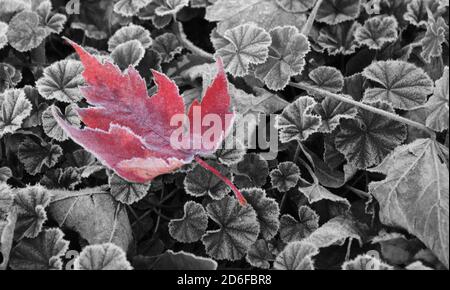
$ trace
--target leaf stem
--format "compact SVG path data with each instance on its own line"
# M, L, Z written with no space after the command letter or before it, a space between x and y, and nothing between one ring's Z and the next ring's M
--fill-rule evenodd
M317 0L317 1L307 20L307 21L301 32L301 33L307 37L309 35L316 17L317 15L317 13L323 1L324 0Z
M242 206L246 206L247 202L245 198L240 191L228 178L224 176L215 168L211 166L206 162L199 157L197 156L196 155L195 159L197 163L215 175L226 184L230 187L235 194L237 199Z
M346 185L345 188L362 198L367 199L371 198L370 197L370 194L366 192L355 188L349 185Z
M197 46L189 40L184 32L183 26L182 23L174 19L173 24L173 29L177 37L184 47L189 50L193 53L201 57L208 59L215 60L214 55L205 51Z
M325 97L329 97L345 103L350 104L371 112L385 117L408 125L424 131L428 133L433 140L436 140L436 133L424 125L420 123L411 120L400 116L396 114L385 111L363 103L356 101L351 98L345 97L344 95L332 93L328 91L318 88L312 86L306 83L302 82L298 83L290 82L289 85L300 89L313 92L318 95Z

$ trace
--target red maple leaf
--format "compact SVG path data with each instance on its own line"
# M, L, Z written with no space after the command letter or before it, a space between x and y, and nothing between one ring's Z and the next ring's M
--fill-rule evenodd
M170 138L175 129L170 123L173 116L185 113L185 103L179 93L177 85L165 75L156 71L152 71L158 90L152 97L148 96L146 82L132 66L123 73L117 66L108 62L102 63L74 42L66 39L76 50L84 66L83 76L87 85L81 89L84 96L91 107L77 110L85 126L82 130L73 126L61 118L61 113L54 105L53 114L58 123L73 140L90 152L105 165L130 182L147 183L160 175L170 173L195 159L199 164L212 172L232 188L241 204L246 204L245 199L236 187L216 170L198 157L214 152L223 140L232 123L227 116L234 115L230 108L231 99L228 90L228 82L221 60L217 61L218 73L212 84L207 90L201 102L195 101L190 107L187 114L191 129L187 139L190 145L199 140L202 142L200 147L188 146L192 149L173 148ZM201 113L201 118L211 113L219 117L224 125L220 140L216 140L214 144L207 140L200 138L207 128L202 128L199 133L192 129L194 122L194 110Z

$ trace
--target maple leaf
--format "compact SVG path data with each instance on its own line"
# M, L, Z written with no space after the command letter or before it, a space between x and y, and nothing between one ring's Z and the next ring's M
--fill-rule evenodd
M164 74L151 70L158 89L157 93L151 97L148 96L146 82L133 67L122 73L118 67L109 62L102 63L74 42L66 39L76 50L84 67L83 76L87 85L80 90L91 107L76 110L86 127L82 129L73 126L64 120L56 107L53 107L53 114L58 123L71 138L95 156L106 166L112 169L121 177L131 182L140 183L147 183L160 175L170 173L195 159L198 163L218 176L233 189L241 203L245 205L245 200L237 188L216 170L201 160L197 155L207 155L213 153L221 143L232 124L229 117L234 117L234 112L230 111L231 100L228 90L228 83L221 59L217 61L218 73L212 84L206 91L201 103L197 101L193 102L183 123L183 128L190 128L188 136L181 146L172 146L171 138L176 128L170 125L173 117L185 113L185 103L179 93L177 85ZM194 129L194 114L199 111L201 119L210 113L219 116L224 127L219 140L210 141L202 137L209 128L203 126L199 131Z

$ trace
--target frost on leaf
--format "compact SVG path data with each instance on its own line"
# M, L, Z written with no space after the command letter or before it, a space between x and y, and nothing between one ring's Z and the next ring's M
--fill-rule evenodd
M181 9L189 5L189 0L158 0L155 2L161 2L162 5L156 8L155 11L158 16L168 16L177 14Z
M45 101L40 95L36 88L28 85L26 85L23 89L25 93L26 98L30 101L32 105L32 109L31 113L23 122L23 128L30 128L40 126L42 125L42 115L44 111L48 108L48 104Z
M428 9L431 12L435 11L438 6L437 1L431 0L412 0L408 3L406 12L404 15L404 19L413 25L418 27L422 26L425 27L429 19L428 14Z
M279 5L284 9L289 12L296 12L294 13L301 12L305 12L312 8L316 2L315 0L276 0L277 4Z
M64 28L64 24L65 24L67 19L66 15L59 13L52 13L52 4L50 0L40 1L40 3L34 9L41 19L42 24L46 30L48 35L52 33L57 33L57 34L61 33Z
M266 182L266 180L269 174L269 170L267 161L258 154L250 153L245 155L243 159L237 165L237 169L239 173L249 178L250 184L253 186L246 186L249 187L262 187ZM237 178L241 176L236 176Z
M26 171L31 175L35 175L41 172L44 166L48 168L55 166L61 156L62 156L63 150L59 145L45 144L36 143L33 139L27 138L19 145L18 152L18 157L20 161L24 166Z
M370 49L379 50L383 48L384 44L393 42L397 40L398 36L398 23L395 17L391 16L376 16L369 19L365 21L364 26L359 27L356 31L355 37L357 42L362 45L369 47Z
M406 270L422 271L423 270L434 270L431 268L426 266L420 261L416 261L405 267Z
M272 252L269 247L269 245L267 241L262 239L255 242L248 251L246 258L246 260L251 266L263 269L269 269L270 267L270 262L274 260L275 258L274 254Z
M244 145L238 139L234 139L234 136L230 133L222 145L214 154L215 158L216 158L223 164L229 166L239 163L243 158L246 153L246 149ZM227 142L235 142L231 144L234 144L233 148L227 149L226 146Z
M260 234L265 240L269 240L273 238L277 233L280 226L279 215L280 217L280 210L278 204L275 199L267 197L266 193L263 189L255 188L249 188L247 189L242 189L242 193L247 201L253 208L256 212L258 221L260 226Z
M0 63L0 94L4 92L5 90L16 87L22 80L22 74L20 69L17 69L13 66L7 63Z
M386 156L406 139L407 130L405 125L397 121L385 117L359 108L357 117L354 119L345 119L341 120L340 132L337 133L335 141L336 147L345 157L350 164L359 169L365 169L371 166L379 164ZM383 102L369 103L373 107L394 113L394 111L390 105Z
M162 62L164 63L168 63L172 61L178 53L179 54L180 54L183 48L177 37L172 33L166 33L161 35L156 38L152 47L152 48L160 54L162 58Z
M125 26L116 31L112 37L108 41L108 50L111 52L118 46L132 40L138 40L142 45L144 49L148 48L152 45L153 41L151 37L150 32L142 26L133 24L129 24L128 26Z
M63 239L64 233L59 229L48 229L40 233L35 239L26 238L20 241L17 246L14 247L11 253L9 266L15 270L61 270L63 264L61 258L66 252L68 248L69 242Z
M301 97L292 103L283 110L282 114L277 117L276 128L280 130L280 139L282 143L287 143L294 140L301 142L307 140L310 135L318 131L321 125L321 120L320 116L313 114L313 110L316 104L317 104L313 98L307 96Z
M131 40L126 42L115 47L111 53L111 57L114 62L120 69L124 70L129 67L136 67L145 55L145 50L140 41L138 40Z
M280 236L282 240L286 243L296 241L300 241L306 238L319 227L319 217L310 207L306 206L301 206L298 210L298 215L299 219L298 221L290 215L283 215L280 220L281 225L280 228Z
M276 258L274 265L274 269L279 270L314 270L314 265L312 257L318 254L319 252L318 248L313 245L309 243L301 242L297 241L288 244L285 248Z
M8 24L4 22L0 21L0 49L1 49L7 45L8 41L7 34L8 28Z
M424 37L420 42L422 46L422 51L421 55L426 62L430 64L432 57L440 57L443 52L442 48L442 44L448 42L446 39L446 34L448 35L449 28L445 21L441 16L437 20L433 19L430 19L426 26L427 26L427 30Z
M426 125L434 130L439 132L443 131L449 127L449 68L447 65L444 70L442 78L436 81L434 90L434 94L429 99L425 106L428 112L428 115L426 121Z
M330 133L334 131L339 125L341 119L351 119L355 118L358 112L357 108L355 106L342 102L330 97L326 97L320 104L316 104L314 110L321 118L322 122L318 132L326 133ZM350 98L350 96L344 96Z
M204 208L202 205L192 201L188 201L184 206L184 214L182 218L178 219L172 219L169 224L169 232L172 237L178 241L184 243L191 243L199 241L206 231L208 224L208 217Z
M337 69L333 67L324 66L320 66L309 73L309 77L310 81L308 82L312 87L322 89L331 92L336 93L342 90L344 83L344 78L341 72ZM314 95L314 91L308 91L309 94Z
M153 24L157 29L161 29L167 27L165 26L169 25L173 18L173 15L159 16L156 13L156 9L164 5L164 0L153 0L147 5L143 8L139 10L138 15L139 19L144 20L151 20Z
M12 90L7 90L2 94L0 94L0 106L1 110L0 115L0 137L2 137L8 133L13 133L17 130L21 128L23 122L31 113L32 109L32 105L28 99L27 99L23 90L11 89Z
M12 172L10 168L5 166L4 167L0 167L0 182L7 182L8 179L12 177Z
M308 202L312 204L318 202L322 200L327 200L332 202L336 202L342 205L346 210L350 210L350 203L347 199L332 193L327 189L321 185L317 181L312 184L308 185L299 187L299 191L305 195L308 200Z
M317 42L322 48L326 49L329 55L336 55L340 54L345 55L349 55L355 53L356 49L360 45L356 42L355 35L356 31L362 26L358 22L348 21L332 26L327 26L319 30L319 36Z
M300 169L295 163L291 162L283 162L278 165L278 167L270 172L271 183L273 187L277 188L278 191L283 192L287 192L296 185L300 178Z
M151 186L146 184L132 183L127 181L115 174L112 174L109 178L109 184L111 195L118 201L122 203L130 205L140 200L145 197L150 187Z
M111 243L102 244L86 246L75 260L74 265L74 270L133 270L130 264L126 258L126 253L119 247Z
M80 101L83 98L79 87L85 84L82 76L83 68L81 62L73 60L63 60L55 63L44 69L43 76L36 83L39 93L46 99L51 100L55 99L61 102L71 103Z
M208 254L215 259L220 260L228 260L233 261L238 260L245 256L250 247L255 243L260 232L260 228L255 210L249 205L242 207L235 198L228 196L223 199L212 203L207 206L208 215L218 224L219 229L209 231L203 236L202 240Z
M179 252L173 252L172 250L168 250L163 254L154 257L142 256L138 256L134 258L133 263L137 270L191 270L204 270L202 271L211 270L216 270L218 266L217 262L211 259L202 257L189 253L183 251Z
M62 227L66 227L75 231L90 244L98 244L111 242L121 247L122 249L127 250L132 238L132 233L130 223L126 211L114 199L108 192L104 192L100 189L87 188L80 191L65 191L59 190L54 193L49 209L49 213L56 222Z
M226 194L230 192L230 188L221 180L214 174L203 167L201 165L197 164L192 171L188 172L184 181L185 190L189 194L195 197L198 197L208 195L215 200L219 200L223 198ZM229 179L232 177L230 170L225 166L214 161L207 161L207 163L217 169L221 174Z
M272 39L272 43L269 49L269 57L265 63L257 66L255 72L255 76L265 83L268 88L276 91L284 89L292 76L299 75L303 70L305 63L305 55L309 52L310 48L308 40L296 27L290 26L286 26L282 27L277 27L270 31L270 35Z
M366 78L378 85L372 88L367 89L364 96L364 100L373 101L380 100L390 102L394 108L409 110L413 108L424 104L427 100L427 96L431 94L433 90L433 82L423 69L417 67L413 64L402 61L380 61L373 63L364 69L363 74Z
M361 255L350 261L345 262L342 266L342 270L393 270L393 267L380 261L380 260L372 256L368 255Z
M445 150L432 139L419 139L412 143L399 147L378 166L369 171L385 174L387 179L377 182L372 182L369 186L369 191L376 199L380 205L380 221L389 226L403 228L420 239L424 244L430 248L443 264L449 267L449 181L448 168L438 155L439 150Z
M24 11L15 15L11 20L9 24L9 28L7 34L8 41L11 46L20 52L24 52L32 50L40 45L47 35L47 31L44 27L40 26L39 15L33 12L28 11Z
M124 16L129 17L133 16L137 14L141 8L143 8L153 1L151 0L118 0L114 5L114 12Z
M13 207L14 197L12 193L12 189L5 183L0 183L0 258L1 256L0 270L5 270L7 267L9 259L11 247L12 247L14 238L14 232L17 216L15 208Z
M356 19L360 13L361 0L324 0L319 9L317 15L316 20L330 25L335 25L345 21Z
M42 126L45 133L49 137L61 142L67 140L68 138L67 134L64 131L58 124L52 113L52 107L48 107L42 114L41 118L42 120ZM80 119L76 111L77 107L76 104L71 104L66 106L64 114L65 118L70 124L75 125L80 125Z
M51 199L51 195L44 187L37 185L35 186L31 186L18 190L15 196L14 201L17 208L18 217L16 223L15 236L19 239L24 237L31 238L35 238L41 232L43 224L47 219L47 215L45 209L50 203Z
M241 77L248 74L250 64L263 64L267 59L271 42L271 37L269 33L253 24L245 24L226 31L223 37L228 41L227 45L217 50L216 55L222 57L226 71L230 73L234 76Z

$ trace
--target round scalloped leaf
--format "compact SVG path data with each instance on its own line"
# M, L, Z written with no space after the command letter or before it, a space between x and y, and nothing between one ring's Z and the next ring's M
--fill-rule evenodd
M7 182L8 179L12 177L12 172L10 168L5 166L4 167L0 167L0 182Z
M64 131L58 124L52 113L52 107L48 107L42 114L42 126L45 134L51 138L61 142L68 139L68 135ZM75 104L71 104L66 106L64 115L66 120L71 124L76 126L80 125L81 121L76 110L79 107Z
M290 215L283 215L280 220L281 224L280 229L280 236L282 240L286 243L302 240L306 238L319 227L319 217L314 210L307 206L301 206L298 211L299 220L298 221Z
M339 92L343 89L344 85L344 78L341 72L337 69L333 67L324 66L320 66L309 73L310 82L312 86L335 93ZM312 95L312 92L307 92Z
M312 8L316 2L315 0L276 0L277 4L285 10L289 12L297 13L301 12L305 12Z
M413 64L406 62L389 60L391 61L381 61L375 62L364 69L363 74L366 78L378 84L379 86L367 89L364 95L364 100L371 101L386 101L391 103L394 108L409 110L422 105L426 102L427 98L433 91L433 82L423 69L417 67Z
M9 28L7 34L9 44L18 51L23 52L29 51L39 46L48 34L47 33L46 29L41 26L40 25L39 15L33 12L24 11L17 14L13 17L9 23Z
M17 69L13 66L7 63L0 63L0 94L6 90L7 89L16 87L17 84L21 82L22 78L22 75L21 70Z
M32 238L36 238L41 231L44 223L47 219L47 215L45 209L50 203L51 199L51 194L46 189L39 185L34 186L30 186L17 191L14 201L17 208L18 217L16 224L15 235L19 240L23 237Z
M425 266L421 261L417 261L415 262L414 262L405 267L406 270L412 270L416 271L421 270L433 270L432 268Z
M64 235L60 229L56 228L54 229L48 229L40 233L36 238L32 239L27 238L20 241L16 247L12 250L10 258L10 267L15 270L61 270L63 264L61 258L66 252L70 243L63 239Z
M63 152L62 148L58 145L48 144L38 144L33 139L27 138L19 145L18 152L18 157L21 163L24 164L25 170L31 175L35 175L41 172L44 165L48 168L55 166L61 156Z
M216 55L222 57L226 71L234 76L239 77L246 76L249 72L249 68L251 64L263 64L267 59L269 51L269 47L272 41L269 33L252 23L250 24L241 25L226 31L223 37L228 41L227 45L217 50Z
M52 14L52 5L51 1L45 0L47 1L41 1L38 6L34 8L37 14L40 16L44 26L48 34L55 33L59 34L64 29L64 25L66 22L67 18L64 14L56 13Z
M124 70L128 68L137 66L144 56L146 51L139 40L131 40L126 42L115 47L111 54L111 58L112 58L114 62L120 69Z
M257 66L255 72L255 76L265 83L268 88L276 91L284 89L287 85L291 77L298 75L302 72L305 64L305 55L309 52L310 48L308 40L295 26L285 26L283 27L276 27L269 32L272 39L272 43L269 49L269 57L265 63Z
M314 265L312 257L319 253L318 249L313 245L308 243L296 241L288 244L285 248L276 258L274 265L274 269L279 270L314 270Z
M217 260L228 260L233 261L238 260L245 256L249 249L256 241L260 231L260 228L255 210L249 205L242 207L234 197L226 196L224 199L211 203L207 207L208 215L217 223L220 228L216 230L209 231L202 237L202 241L205 246L207 254Z
M12 190L8 184L4 182L0 183L0 220L5 220L11 211L11 207L13 206L14 200L14 196Z
M449 128L449 67L445 66L442 78L436 81L436 83L433 96L429 99L425 106L427 108L428 114L426 121L426 125L436 131L440 132L444 130Z
M238 140L234 138L234 137L231 133L226 139L222 145L222 147L217 150L214 154L217 159L223 164L230 166L238 163L242 160L246 153L246 149L244 145ZM232 143L234 145L229 148L227 147L227 143L229 139Z
M422 27L426 26L429 18L428 13L429 8L430 12L434 12L433 10L439 6L437 1L427 0L410 0L407 6L406 12L403 17L407 21L412 25L418 27Z
M168 63L172 61L177 54L180 54L183 48L177 37L172 33L166 33L157 37L155 40L152 48L160 54L162 58L162 62L164 63Z
M8 28L8 24L4 22L0 21L0 49L1 49L7 45L8 41L7 34Z
M130 17L136 15L139 11L141 9L145 7L150 3L153 1L151 0L118 0L114 5L114 12L121 15L126 17Z
M84 67L80 61L72 60L63 60L55 63L44 69L43 76L35 83L41 96L49 100L57 100L61 102L71 103L80 101L83 98L79 87L85 84L82 74Z
M241 191L247 201L253 208L256 211L258 220L260 227L260 234L265 240L269 240L273 238L277 233L280 226L279 215L280 217L280 210L278 204L275 199L266 197L266 193L263 189L255 188L250 188L248 189L244 189Z
M132 267L126 258L126 253L119 247L114 244L110 243L103 244L86 246L75 260L74 263L74 269L77 270L132 270Z
M342 270L359 270L357 271L364 270L391 270L395 269L391 266L387 264L382 262L378 259L370 255L359 255L359 256L352 260L345 262L342 266Z
M203 206L193 201L188 201L184 206L184 216L180 219L174 219L170 221L169 226L169 232L172 237L178 241L184 243L191 243L199 241L206 231L208 224L208 217L205 210Z
M300 178L301 174L299 167L295 163L291 162L284 162L279 164L277 169L272 170L270 173L271 182L272 186L276 188L281 192L287 192L296 185Z
M357 47L359 46L355 39L355 33L357 29L362 25L357 22L350 21L342 23L332 26L327 26L323 28L319 31L319 36L317 42L322 48L326 49L329 55L338 55L336 54L349 55L355 53Z
M6 91L2 94L0 94L0 106L1 110L0 115L0 137L8 133L13 133L17 130L21 128L23 122L26 118L30 116L32 109L32 105L28 99L27 99L23 90L11 89Z
M275 257L271 250L269 248L267 241L263 240L257 240L251 247L248 251L246 258L246 261L252 266L258 268L264 269L268 269L270 268L270 264L269 262L273 261Z
M360 13L361 0L324 0L319 9L316 17L316 21L325 23L331 25L335 25L345 21L352 20L356 19Z
M243 159L237 165L237 169L239 173L244 175L249 178L251 183L256 187L262 187L266 182L267 177L269 174L269 170L267 161L258 154L250 153L245 155Z
M407 127L402 123L371 112L359 108L357 117L354 119L345 119L341 120L340 132L337 133L335 141L336 147L345 157L348 162L358 169L364 169L379 164L386 156L406 139L407 133ZM373 107L384 110L388 112L395 113L390 105L383 102L369 103Z
M155 11L156 15L161 16L169 16L177 14L181 9L189 5L189 0L163 0L158 2L162 2L162 5L156 8Z
M277 117L276 128L280 130L280 141L283 143L287 143L294 140L301 142L307 140L310 135L318 131L321 125L321 117L311 113L317 104L313 98L305 96L298 99L283 110L282 114Z
M337 128L340 123L340 119L352 119L356 117L358 111L356 107L352 105L342 102L330 97L326 97L321 103L316 105L314 110L321 118L322 122L318 132L327 133L331 133ZM350 96L344 95L346 97L351 98Z
M356 31L355 36L356 41L361 45L365 45L371 49L378 50L382 49L384 44L393 42L398 39L398 23L395 17L391 16L378 16L367 19L363 26L359 27Z
M133 263L137 270L179 270L183 271L190 270L190 271L195 270L206 271L217 270L218 265L217 262L209 258L202 257L194 255L194 254L182 251L176 253L171 250L167 250L166 252L160 255L151 257L147 256L138 256L134 258Z
M431 18L427 24L427 30L424 37L421 41L422 49L421 55L426 62L430 64L432 57L440 57L443 52L442 48L442 44L446 42L446 32L448 36L449 28L445 21L442 17L439 17L437 21Z
M112 37L108 41L108 50L111 52L118 46L127 42L131 40L138 40L142 45L144 49L148 48L152 45L153 41L150 34L150 31L139 25L132 24L125 26L116 31Z
M144 184L132 183L125 180L116 174L112 174L109 178L109 184L111 195L118 201L122 203L130 205L140 200L146 196L150 186L149 184Z

